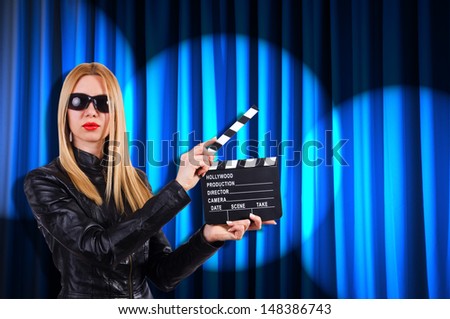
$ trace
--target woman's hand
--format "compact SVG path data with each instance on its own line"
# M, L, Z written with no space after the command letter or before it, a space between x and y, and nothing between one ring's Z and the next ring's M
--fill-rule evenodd
M273 220L262 222L260 217L251 213L249 216L250 219L231 221L227 222L227 224L215 225L206 224L204 228L203 234L206 240L211 243L216 241L239 240L243 237L246 231L251 230L260 230L263 224L269 224L276 225L277 223Z
M216 138L215 137L206 142L201 143L196 146L188 152L181 155L180 160L180 164L176 179L177 182L187 191L194 187L200 179L208 170L214 158L214 154L205 147L215 142Z

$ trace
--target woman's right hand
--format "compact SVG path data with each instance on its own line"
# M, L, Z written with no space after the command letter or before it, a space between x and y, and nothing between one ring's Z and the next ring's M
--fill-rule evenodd
M273 225L278 224L273 220L265 221L263 222L259 216L253 214L249 214L249 219L238 220L234 221L230 221L225 224L214 225L206 224L203 231L204 238L210 243L218 241L239 240L243 238L244 234L248 231L256 230L260 230L264 224Z
M194 187L200 179L208 170L214 158L214 153L206 148L209 145L215 142L216 138L215 137L205 142L198 144L194 148L187 152L181 155L179 169L177 174L176 181L187 191Z

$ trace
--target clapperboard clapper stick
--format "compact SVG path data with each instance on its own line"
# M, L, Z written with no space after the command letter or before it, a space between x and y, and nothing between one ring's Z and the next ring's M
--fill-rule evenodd
M226 131L219 138L219 139L209 146L209 150L216 152L243 127L249 120L253 118L254 115L258 113L258 108L254 105L253 105Z
M247 219L250 213L260 216L263 221L281 218L282 213L279 176L276 156L266 158L253 158L245 160L234 160L213 162L209 170L201 180L203 205L204 210L205 222L209 224L223 224L230 220ZM244 126L258 111L257 106L253 106L230 127L216 142L209 146L210 151L216 152Z

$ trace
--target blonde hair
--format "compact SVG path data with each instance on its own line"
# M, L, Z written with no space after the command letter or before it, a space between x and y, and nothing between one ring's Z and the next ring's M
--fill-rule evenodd
M125 211L125 199L130 206L133 212L142 207L151 196L150 192L145 183L140 177L130 161L126 136L125 121L122 94L117 80L113 73L104 65L95 62L91 63L84 63L77 66L67 75L62 87L59 101L58 114L59 156L61 164L78 190L98 205L103 203L102 197L87 176L78 166L74 156L72 145L69 140L70 131L67 120L68 104L69 97L80 78L87 75L98 75L104 80L109 103L109 144L107 152L108 159L113 159L113 163L108 162L107 168L106 201L110 200L112 194L117 208L121 212ZM118 153L121 158L116 158Z

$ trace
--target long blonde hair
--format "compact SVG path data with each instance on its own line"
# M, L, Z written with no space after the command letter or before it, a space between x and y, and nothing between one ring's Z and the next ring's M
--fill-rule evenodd
M99 206L103 203L102 197L87 176L78 166L74 156L72 145L69 140L70 131L67 120L68 104L69 96L80 78L86 75L96 75L101 77L105 83L109 104L110 119L109 124L109 144L107 152L108 159L115 159L107 165L106 201L110 200L112 193L117 209L121 212L125 212L125 200L127 201L133 212L142 207L151 196L150 192L131 163L128 150L128 143L125 134L125 123L123 102L121 90L117 80L113 73L105 65L94 63L84 63L77 66L67 75L61 91L58 110L58 125L60 161L76 188Z

